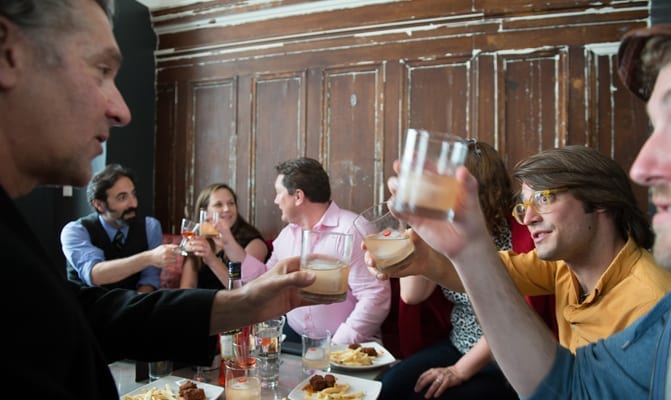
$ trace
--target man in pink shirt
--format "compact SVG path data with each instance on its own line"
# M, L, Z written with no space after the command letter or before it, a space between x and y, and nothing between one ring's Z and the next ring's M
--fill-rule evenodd
M310 158L299 158L283 162L276 166L277 176L275 183L276 196L274 200L282 212L281 219L288 223L273 242L273 252L265 265L253 257L246 256L242 265L242 278L243 282L256 278L283 258L299 256L301 247L301 235L303 230L317 230L353 234L354 240L346 300L339 303L296 308L288 313L285 332L289 341L300 342L300 335L310 328L325 328L331 331L333 343L345 344L375 340L380 341L381 334L380 329L390 310L391 289L388 281L379 281L368 272L364 259L364 252L361 248L361 238L353 227L353 221L356 216L353 212L339 208L331 198L331 190L328 175L319 162Z

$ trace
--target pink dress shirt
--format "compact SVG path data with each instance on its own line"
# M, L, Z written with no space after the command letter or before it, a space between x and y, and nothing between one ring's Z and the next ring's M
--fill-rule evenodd
M333 304L301 307L287 313L287 324L299 334L303 334L307 329L313 326L330 329L332 335L332 342L339 344L345 344L375 340L381 341L380 327L390 311L391 288L388 281L379 281L368 271L364 261L364 252L361 248L362 237L354 230L353 221L357 214L350 211L341 209L332 201L324 215L312 229L345 233L352 233L354 237L350 272L348 282L348 289L345 301ZM273 242L273 251L266 264L247 254L242 265L242 279L245 283L259 276L271 268L281 259L300 255L302 229L297 224L287 224Z

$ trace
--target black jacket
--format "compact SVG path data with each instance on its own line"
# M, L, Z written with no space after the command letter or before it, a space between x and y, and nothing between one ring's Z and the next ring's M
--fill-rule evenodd
M208 365L216 347L216 337L209 335L209 318L215 291L202 289L178 290L161 290L142 295L125 289L81 288L64 277L62 265L50 259L6 192L0 187L0 249L3 255L3 282L0 299L4 313L4 351L0 371L3 380L28 399L76 399L89 400L100 399L119 400L119 395L107 364L124 358L148 361L166 359L198 365Z

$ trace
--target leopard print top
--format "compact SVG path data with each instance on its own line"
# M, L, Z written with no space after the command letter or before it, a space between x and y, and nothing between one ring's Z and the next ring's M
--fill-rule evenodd
M445 297L454 304L451 314L451 319L452 329L450 335L450 339L453 345L463 354L472 348L482 335L482 331L475 314L467 294L460 292L456 292L443 287L442 290ZM499 250L508 250L512 248L512 239L510 229L507 229L493 239L496 245Z

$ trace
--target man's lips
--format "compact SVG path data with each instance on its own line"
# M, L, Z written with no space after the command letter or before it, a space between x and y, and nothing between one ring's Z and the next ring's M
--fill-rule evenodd
M547 230L534 230L533 232L529 232L534 242L538 242L541 241L550 234L551 231Z
M671 206L668 204L659 203L655 203L656 211L652 219L652 224L654 225L667 224L671 224Z
M664 213L669 212L669 204L658 202L653 201L654 206L655 205L657 212L659 212Z

